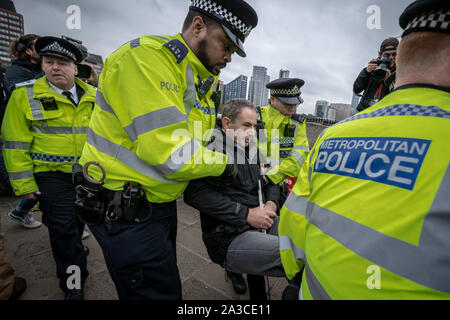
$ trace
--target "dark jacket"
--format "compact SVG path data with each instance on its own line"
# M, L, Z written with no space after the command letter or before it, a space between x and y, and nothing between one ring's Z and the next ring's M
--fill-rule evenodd
M35 64L25 61L16 60L12 64L6 71L3 82L8 100L16 84L30 80L39 78L44 75L43 71L42 71L40 62Z
M373 99L380 100L385 96L389 94L393 90L395 82L396 69L391 70L391 75L385 80L377 80L364 68L360 73L355 81L353 86L353 90L355 94L359 94L364 91L360 103L363 103L364 100L367 108L370 104ZM381 87L379 94L375 98L376 92ZM357 109L360 111L363 109Z
M238 235L248 230L255 230L246 222L249 208L259 207L258 186L260 180L263 190L263 202L271 200L278 204L280 193L280 187L271 183L265 185L261 175L259 162L264 161L263 157L257 150L256 145L252 142L249 148L244 149L236 144L224 134L222 130L218 129L223 134L207 145L209 149L227 154L229 163L233 160L237 163L238 171L236 178L230 176L208 177L191 181L184 193L184 199L186 203L200 211L203 240L212 261L223 266L229 244Z

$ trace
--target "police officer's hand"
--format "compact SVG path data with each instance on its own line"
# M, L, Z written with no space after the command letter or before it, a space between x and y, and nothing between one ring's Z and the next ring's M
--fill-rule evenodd
M373 60L370 60L367 67L366 66L366 71L370 73L372 73L376 68L377 70L378 65L376 63L376 59L371 59Z
M263 229L265 230L270 228L273 224L277 216L277 215L273 210L266 207L265 206L262 210L259 206L255 208L250 208L249 211L247 218L247 223L253 227L257 229Z
M24 197L28 199L37 200L36 194L37 195L41 195L41 192L39 191L34 192L29 194L24 195Z

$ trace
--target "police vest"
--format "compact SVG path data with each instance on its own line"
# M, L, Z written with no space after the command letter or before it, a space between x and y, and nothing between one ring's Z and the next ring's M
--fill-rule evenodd
M450 253L450 93L435 88L399 88L370 108L327 129L318 139L300 174L301 182L295 185L281 212L281 219L279 227L280 249L283 265L289 278L293 277L304 265L301 298L309 299L450 299L450 275L449 271Z
M80 99L78 106L73 105L64 95L58 93L49 86L45 76L36 80L29 81L16 85L8 104L2 127L3 148L5 163L14 191L18 195L31 193L38 190L33 174L37 172L51 171L72 172L72 166L79 158L86 140L87 131L95 100L95 90L90 86L76 78L75 83L84 90L84 95Z
M93 114L88 133L87 143L80 160L81 164L91 161L99 161L106 171L105 188L112 190L121 190L125 182L132 181L141 184L149 201L161 203L174 200L184 191L188 180L209 176L218 176L223 172L226 164L226 155L212 152L204 147L211 137L216 117L215 105L210 99L213 83L218 79L207 70L178 34L174 36L144 36L127 43L107 58L100 80L96 101L97 107ZM101 177L101 172L93 168L91 176L97 179Z
M283 115L276 109L269 105L261 107L260 118L264 124L264 133L260 135L259 147L270 159L272 164L272 168L268 173L269 178L276 184L281 183L287 177L297 177L300 169L304 162L309 152L309 147L306 130L306 125L304 121L297 121Z

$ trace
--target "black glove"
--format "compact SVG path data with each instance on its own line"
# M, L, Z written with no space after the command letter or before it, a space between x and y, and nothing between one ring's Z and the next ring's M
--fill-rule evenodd
M236 163L231 163L233 164L227 164L223 173L222 176L229 176L233 178L234 179L237 177L238 173L238 168Z

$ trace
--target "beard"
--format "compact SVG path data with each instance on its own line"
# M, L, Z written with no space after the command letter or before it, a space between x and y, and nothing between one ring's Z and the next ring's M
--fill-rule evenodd
M200 41L199 46L198 54L198 58L202 63L208 71L215 75L217 75L220 73L220 69L226 66L226 64L220 63L213 64L209 58L207 52L208 42L207 38L205 38ZM214 70L218 67L218 71Z

